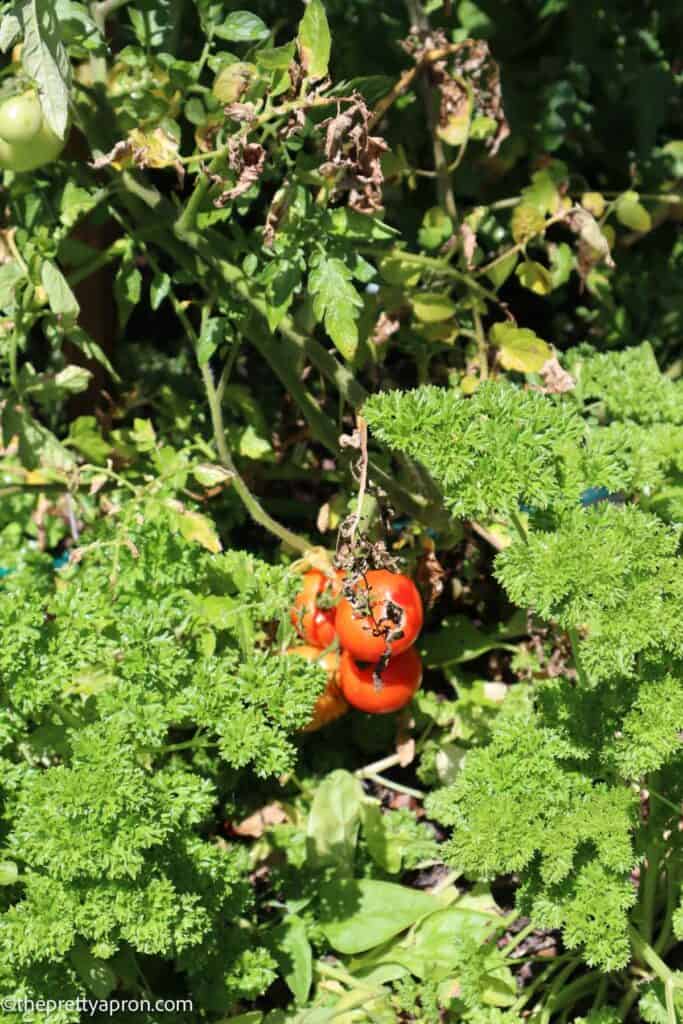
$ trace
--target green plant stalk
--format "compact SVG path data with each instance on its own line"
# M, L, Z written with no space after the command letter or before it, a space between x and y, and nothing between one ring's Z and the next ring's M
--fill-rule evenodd
M215 441L221 463L232 475L231 483L253 520L278 538L292 549L305 554L311 547L310 543L285 527L268 514L251 492L237 470L227 447L221 406L216 391L209 363L204 363L200 369L209 407Z
M517 512L511 509L509 515L510 515L510 519L520 539L525 545L528 544L528 534Z
M647 848L647 863L644 867L641 883L640 916L643 937L646 943L651 944L653 935L656 899L659 874L659 860L655 855L654 843Z
M568 633L570 640L574 662L579 682L582 687L588 687L588 678L582 665L579 652L579 637L576 628L569 628Z

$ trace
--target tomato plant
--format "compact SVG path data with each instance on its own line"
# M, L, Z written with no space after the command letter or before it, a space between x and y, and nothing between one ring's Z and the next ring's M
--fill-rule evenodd
M345 596L338 605L336 617L336 628L340 643L355 658L366 661L376 661L387 653L398 654L406 651L415 641L423 625L423 607L419 591L410 578L402 574L383 570L370 570L353 585L351 597Z
M390 658L385 666L379 668L375 664L356 661L349 650L342 651L340 666L340 678L342 692L348 703L359 710L374 714L381 714L397 711L406 705L413 697L420 685L422 674L422 665L420 657L416 650L411 647L402 653Z

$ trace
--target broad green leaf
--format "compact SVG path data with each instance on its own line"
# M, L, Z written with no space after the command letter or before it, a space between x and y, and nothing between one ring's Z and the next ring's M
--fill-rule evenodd
M135 4L128 5L127 12L140 45L147 50L165 50L172 41L174 34L177 30L182 12L182 0L136 0Z
M21 25L17 17L11 14L4 14L0 21L0 50L4 53L10 49L18 38L21 30Z
M334 949L345 954L361 953L385 942L433 912L440 909L442 905L437 898L427 893L397 884L369 879L354 880L337 880L323 886L321 906L322 930Z
M550 270L552 279L553 288L559 287L567 282L575 265L574 253L567 243L563 242L549 247L549 253L551 262L551 266Z
M66 393L71 394L76 394L81 392L87 388L92 377L92 373L84 367L69 365L55 375L54 381L57 388Z
M56 315L65 315L73 317L77 317L80 311L79 304L66 279L59 269L52 261L44 260L41 267L41 281L46 293L51 310Z
M133 265L131 260L126 259L122 262L118 268L114 283L114 291L121 323L121 329L124 329L133 310L140 300L142 287L142 276L138 268Z
M250 11L241 10L230 13L224 23L214 27L214 34L222 39L234 42L252 42L266 38L269 34L269 29L262 19Z
M69 952L69 958L76 973L87 988L97 999L105 1000L117 986L117 975L106 962L93 956L84 943L80 942Z
M451 664L468 662L491 650L502 649L513 650L517 649L506 642L495 632L488 632L478 629L465 615L455 615L444 620L436 632L425 634L417 643L428 667L438 668Z
M19 876L18 868L16 863L12 861L0 861L0 886L5 886L14 884L17 880Z
M524 203L535 208L543 215L557 213L560 197L555 178L548 168L536 172L532 175L531 184L522 190L522 195Z
M403 956L397 958L421 979L427 977L439 981L451 974L456 962L453 953L457 940L469 937L482 939L492 928L494 900L489 899L490 909L477 906L477 899L469 902L467 896L463 896L453 905L429 915L416 929L413 941Z
M379 265L380 275L388 284L398 287L414 287L419 282L421 275L421 269L408 259L403 259L399 256L390 256L383 259Z
M274 70L287 69L294 59L296 48L296 43L292 41L281 46L270 48L264 48L257 51L253 58L257 64L267 70Z
M488 270L486 275L496 288L500 288L510 275L514 269L518 259L518 252L511 252Z
M615 208L617 219L625 226L637 232L648 232L652 226L650 214L640 202L638 193L634 191L629 191L624 193L617 199Z
M226 338L226 321L218 317L209 317L203 322L197 350L197 359L200 366L207 364L213 355Z
M274 930L269 944L278 963L283 977L298 1004L304 1004L308 998L313 979L312 952L304 921L295 915L285 919L281 926Z
M517 268L515 273L522 285L537 294L542 295L548 294L553 288L553 280L550 272L544 265L532 260L524 260Z
M253 425L249 424L241 433L238 446L239 454L247 458L257 460L262 458L272 452L272 447L269 441L258 434Z
M437 323L451 319L455 315L456 307L450 296L446 294L425 292L415 295L412 299L413 310L418 319L425 323Z
M19 296L17 286L24 276L24 271L17 261L11 260L6 263L0 265L0 309L5 310L11 309Z
M418 234L418 240L421 247L428 249L436 249L451 237L453 233L453 222L446 212L439 206L428 209L422 220L422 226Z
M601 217L604 212L606 205L606 201L601 192L585 192L581 197L581 205L590 213L597 218Z
M369 853L377 865L389 873L394 874L400 872L402 861L402 851L396 844L392 844L386 827L385 818L378 804L368 803L362 807L363 832Z
M298 43L301 62L305 72L311 78L322 78L327 75L331 50L331 38L329 26L324 6L321 0L309 0L305 13L299 24L298 37Z
M96 464L103 464L112 450L110 445L102 438L97 420L94 416L81 416L72 421L65 444L78 450L84 455L87 460Z
M484 975L482 991L482 999L485 1004L500 1008L511 1006L516 1000L518 995L515 977L509 967L502 965L494 970Z
M155 448L157 441L156 434L152 422L149 420L135 417L133 424L133 428L130 432L130 438L140 452L146 452L151 451Z
M523 201L513 211L511 222L511 230L515 243L523 242L543 232L545 225L545 217L536 207Z
M361 782L347 771L337 770L328 775L317 787L308 818L307 831L309 854L315 863L335 863L340 871L350 871L360 823L363 792Z
M233 475L230 471L219 465L211 464L199 464L193 468L193 474L195 478L202 486L213 487L227 482L231 480Z
M308 287L313 299L313 311L317 320L323 322L328 334L344 358L352 359L355 354L359 340L357 322L359 311L363 304L361 298L353 284L351 270L338 258L322 258L309 274Z
M35 81L38 88L41 104L47 123L59 138L65 138L68 121L69 88L71 68L69 60L61 38L58 19L55 14L52 0L23 0L21 10L24 32L24 38L21 58L23 67L28 76Z
M506 369L527 373L538 372L552 355L552 351L549 345L535 334L532 330L525 328L520 328L509 322L498 322L491 327L490 334L492 343L500 349L500 363Z
M154 311L158 310L164 300L170 292L171 282L170 276L164 272L156 272L150 284L150 303L151 307Z

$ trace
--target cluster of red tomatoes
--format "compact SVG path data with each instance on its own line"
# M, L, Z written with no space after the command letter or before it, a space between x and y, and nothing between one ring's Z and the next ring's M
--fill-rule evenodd
M385 713L398 710L409 702L420 685L422 671L421 660L414 646L423 622L423 608L419 592L410 577L383 569L370 571L358 577L351 587L344 588L344 573L339 570L328 575L315 569L304 574L302 587L290 612L291 621L306 644L288 649L287 653L319 662L328 674L327 687L315 706L313 718L306 731L313 731L341 716L351 706L368 713Z

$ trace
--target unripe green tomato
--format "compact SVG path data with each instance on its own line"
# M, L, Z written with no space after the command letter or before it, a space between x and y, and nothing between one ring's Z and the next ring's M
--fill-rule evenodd
M33 170L56 159L64 147L64 140L60 139L45 122L37 93L32 90L11 98L0 104L0 168L20 172Z
M27 142L34 138L40 130L43 120L43 113L37 93L33 89L29 91L13 96L0 105L0 138L13 143L17 142L22 143Z
M258 74L258 70L254 64L243 62L234 62L223 67L218 73L213 84L212 93L221 103L226 104L238 101L250 85L252 81Z

